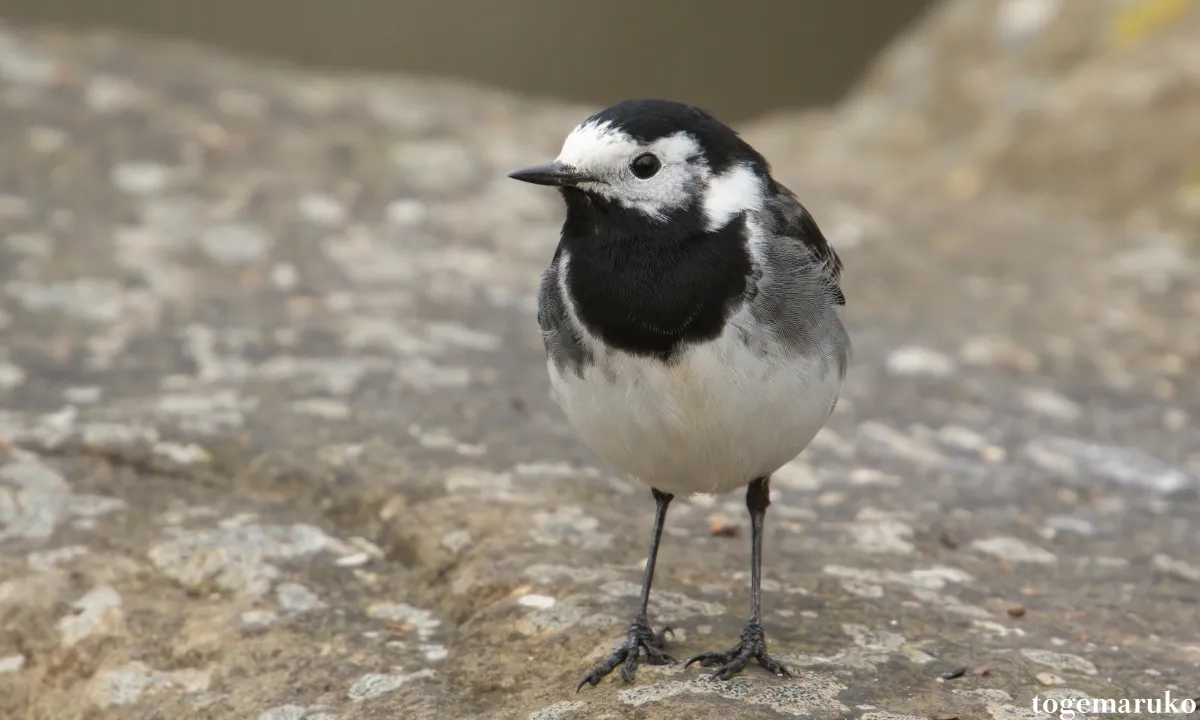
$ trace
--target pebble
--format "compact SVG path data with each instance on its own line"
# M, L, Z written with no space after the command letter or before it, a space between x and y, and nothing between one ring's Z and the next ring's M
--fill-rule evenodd
M554 597L540 594L527 594L522 596L518 600L518 604L527 607L544 610L553 607L557 602Z
M295 583L282 583L276 589L276 597L282 609L287 612L297 614L318 610L325 607L325 603L313 592L305 586Z
M418 200L405 198L392 201L387 206L385 212L388 222L401 227L410 227L418 225L424 221L427 215L427 210L425 204Z
M0 675L8 674L18 672L23 668L26 662L25 656L20 654L0 658Z
M132 195L145 196L159 193L167 186L172 174L172 169L160 164L145 162L130 162L116 165L112 170L110 177L115 186L122 191Z
M1002 366L1028 372L1036 369L1039 365L1038 357L1033 352L1015 345L1010 339L999 336L977 336L967 340L959 347L959 359L966 364L980 366Z
M1094 664L1088 660L1076 655L1044 650L1027 648L1021 651L1022 655L1033 662L1050 667L1056 670L1079 673L1090 675L1096 675L1098 671Z
M938 465L944 463L946 459L941 453L923 442L879 422L874 420L863 422L860 426L860 432L870 440L884 447L895 455L920 465Z
M1052 419L1068 422L1077 421L1082 415L1082 409L1080 405L1072 400L1052 390L1044 388L1024 388L1020 394L1020 400L1022 404L1027 409Z
M306 220L315 224L327 226L335 226L341 224L346 218L346 207L339 201L330 195L319 193L310 193L300 198L297 205L298 214Z
M84 100L90 109L101 114L108 114L120 112L134 108L142 101L144 94L142 90L127 79L111 75L101 74L94 77L88 82L84 92Z
M26 374L22 368L10 362L4 361L0 361L0 390L10 390L18 386L25 380Z
M980 457L986 462L996 464L1004 461L1007 456L1007 452L1004 448L994 445L988 445L980 450Z
M273 708L258 715L257 720L301 720L307 712L307 707L290 704Z
M1049 564L1056 562L1057 558L1054 554L1029 542L1013 537L999 536L973 541L972 547L981 552L1016 563Z
M427 668L413 673L381 674L372 673L363 676L351 686L348 692L349 699L354 702L359 702L393 692L409 682L415 680L435 677L436 673L431 669Z
M890 353L886 362L887 371L893 375L912 376L921 375L935 377L947 377L955 373L957 365L951 357L936 350L919 346L908 345L897 348Z
M272 246L272 238L258 227L244 224L229 223L215 225L204 232L200 238L200 245L208 255L218 262L230 265L250 264L263 258Z
M288 263L280 263L273 266L270 275L271 281L278 289L286 291L294 289L297 285L299 281L299 274L295 266Z
M1065 684L1065 680L1059 676L1048 672L1041 672L1035 676L1039 683L1045 686L1057 686Z

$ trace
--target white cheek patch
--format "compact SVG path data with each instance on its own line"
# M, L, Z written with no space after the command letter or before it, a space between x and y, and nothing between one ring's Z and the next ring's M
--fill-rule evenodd
M702 207L707 220L707 228L710 232L719 229L741 213L758 209L762 206L764 190L761 178L748 165L736 165L725 172L712 178L704 194Z

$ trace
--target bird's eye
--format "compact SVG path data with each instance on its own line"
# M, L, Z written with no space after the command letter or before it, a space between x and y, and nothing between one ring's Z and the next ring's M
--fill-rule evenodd
M641 179L648 179L657 173L661 167L661 163L657 157L650 153L643 153L635 158L632 162L630 167L634 175Z

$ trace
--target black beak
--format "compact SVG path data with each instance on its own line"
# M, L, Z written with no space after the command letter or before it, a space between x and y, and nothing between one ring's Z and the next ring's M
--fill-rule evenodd
M592 177L562 163L556 161L515 171L508 174L509 178L533 184L549 186L568 187L573 187L584 181L595 181Z

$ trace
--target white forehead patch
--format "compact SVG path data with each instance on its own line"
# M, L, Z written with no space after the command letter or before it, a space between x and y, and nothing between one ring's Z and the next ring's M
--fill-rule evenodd
M567 137L556 160L572 167L602 166L621 163L639 147L638 143L630 136L606 123L583 123L575 128Z
M702 206L706 217L709 231L714 231L722 227L739 214L760 208L763 200L764 190L761 178L751 167L739 163L722 174L712 177L704 193Z

